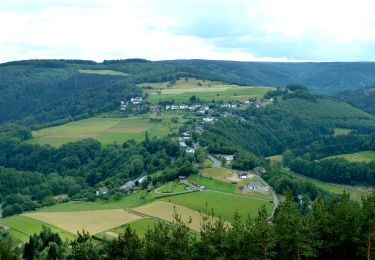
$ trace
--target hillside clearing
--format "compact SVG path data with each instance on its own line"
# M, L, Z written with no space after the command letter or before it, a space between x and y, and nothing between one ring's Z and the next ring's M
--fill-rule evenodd
M343 128L334 128L334 136L343 135L348 135L352 130L353 129Z
M80 73L87 74L94 74L105 75L122 76L128 76L128 74L123 72L116 71L110 70L79 70Z
M23 216L37 220L63 229L73 233L84 230L88 231L90 234L94 234L137 220L141 218L140 216L130 213L122 209L111 209L109 210L83 211L69 212L44 212L26 213L21 215Z
M327 157L323 159L327 159L338 158L343 158L349 161L354 162L369 162L373 160L375 160L375 151L362 151L362 152L347 154L343 154Z

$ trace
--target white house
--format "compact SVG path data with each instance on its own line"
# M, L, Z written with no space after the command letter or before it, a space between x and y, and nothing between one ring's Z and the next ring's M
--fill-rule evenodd
M134 97L133 99L132 97L130 101L133 103L131 104L140 104L142 101L143 100L142 97Z
M194 154L195 152L195 150L193 148L189 147L187 149L186 147L186 151L185 149L186 153Z
M108 193L109 191L107 187L102 187L100 188L96 191L96 195L99 196L100 195L104 195Z

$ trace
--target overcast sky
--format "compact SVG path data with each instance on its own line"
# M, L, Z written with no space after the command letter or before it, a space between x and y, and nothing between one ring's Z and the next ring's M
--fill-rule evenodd
M297 60L336 61L375 61L375 1L371 0L339 1L333 0L197 0L35 0L0 0L0 62L14 60L38 58L75 58L101 61L105 59L144 58L154 60L199 58L250 61L293 61Z

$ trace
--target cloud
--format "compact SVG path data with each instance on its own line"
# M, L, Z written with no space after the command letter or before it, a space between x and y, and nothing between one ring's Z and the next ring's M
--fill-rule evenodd
M273 60L277 61L300 60L375 60L375 50L371 47L375 40L375 19L372 15L374 4L370 1L361 0L353 1L322 0L310 1L284 0L224 0L220 1L206 0L195 1L179 0L161 0L157 1L145 0L83 0L79 1L67 0L30 0L26 2L19 0L2 0L0 4L0 24L5 25L0 27L0 61L35 58L77 58L98 60L140 57L155 60L190 58L245 60Z

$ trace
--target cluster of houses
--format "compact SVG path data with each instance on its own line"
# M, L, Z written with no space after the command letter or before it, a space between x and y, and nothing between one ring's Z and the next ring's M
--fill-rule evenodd
M146 181L148 177L146 176L142 176L134 180L130 180L125 183L121 186L119 188L121 191L126 192L126 193L131 191L133 188L137 186L137 184L139 185ZM105 187L101 187L96 190L96 196L100 196L105 195L109 193L109 189L108 188L104 186Z
M166 105L165 108L167 110L186 110L193 111L204 114L205 112L210 110L209 106L200 104L194 104L190 105L182 104L175 104L171 105Z

